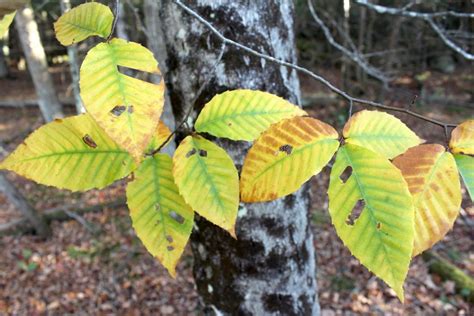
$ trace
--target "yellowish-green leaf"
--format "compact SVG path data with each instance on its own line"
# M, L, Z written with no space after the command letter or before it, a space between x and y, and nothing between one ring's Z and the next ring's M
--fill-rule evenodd
M470 196L472 202L474 199L474 157L458 154L454 155L458 169L463 179Z
M12 22L16 14L16 11L13 12L8 14L6 14L0 21L0 39L6 34L8 29Z
M426 145L420 145L409 149L403 154L395 158L393 162L396 167L400 169L407 183L414 200L415 214L415 232L413 257L430 248L437 242L443 238L452 227L456 218L459 213L462 200L460 186L460 181L455 161L451 153L445 151L443 146L435 144L430 144Z
M54 24L55 31L57 39L62 45L67 46L81 41L91 36L99 36L103 38L107 38L110 35L114 18L113 14L109 7L97 2L89 2L80 5L63 14Z
M108 43L101 43L89 51L81 67L80 80L81 94L85 107L107 134L132 155L139 162L143 153L150 141L156 129L164 104L164 85L163 81L158 85L153 84L130 77L119 72L118 66L121 66L151 73L159 73L158 64L150 51L139 44L125 41L120 39L114 39Z
M153 150L159 147L160 146L164 147L170 142L171 138L169 139L168 139L171 134L171 132L168 127L164 124L164 122L160 120L158 125L156 129L155 135L153 136L151 141L149 145L148 146L148 150Z
M82 191L94 188L102 188L128 175L135 167L133 160L129 154L114 143L100 128L88 114L84 114L63 119L58 119L40 128L34 132L9 156L0 165L0 169L7 169L39 183L75 191Z
M469 120L464 122L455 128L452 132L450 141L449 145L452 152L456 154L459 153L463 154L474 155L474 120Z
M245 202L260 202L273 200L294 192L312 176L320 172L323 167L327 164L339 146L337 131L329 125L313 118L307 117L294 117L274 124L258 138L248 153L244 162L240 180L241 200Z
M218 146L200 136L187 136L180 144L176 150L173 159L173 174L177 185L181 194L189 205L199 214L211 222L219 226L228 231L231 235L235 236L234 228L237 215L239 199L239 191L238 174L232 160L224 150Z
M214 97L202 110L195 124L196 131L201 132L206 132L218 137L223 137L234 140L240 140L253 141L272 124L278 122L283 119L298 116L307 115L307 113L284 99L272 94L260 91L248 90L234 90L225 92Z
M413 201L407 185L400 171L383 156L362 147L351 144L347 144L339 149L331 174L328 193L329 197L329 210L333 224L338 235L351 252L360 262L394 289L402 302L404 298L403 291L403 283L406 277L413 250L414 230L414 214Z
M382 155L390 159L404 152L409 148L418 145L423 142L419 137L402 122L394 116L383 112L363 110L353 115L346 124L343 131L343 135L346 139L346 143L357 145L369 149Z
M153 157L146 158L134 173L135 179L128 184L126 194L133 226L138 236L148 251L162 263L174 278L176 274L175 268L184 250L192 230L194 213L190 206L188 206L180 195L177 187L173 180L172 169L172 161L170 157L164 154L158 154Z

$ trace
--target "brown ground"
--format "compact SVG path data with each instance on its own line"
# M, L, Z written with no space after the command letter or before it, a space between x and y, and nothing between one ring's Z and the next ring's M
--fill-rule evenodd
M192 280L192 257L188 249L179 266L177 279L173 280L159 264L145 250L132 230L126 207L85 214L86 226L74 220L53 223L54 237L44 242L33 236L12 236L0 238L0 314L13 314L30 315L75 313L96 314L132 314L188 315L197 313L198 299ZM327 167L313 182L313 228L317 254L319 291L323 315L378 314L422 314L473 315L474 309L461 296L455 293L453 281L443 281L437 276L428 273L426 264L420 257L413 260L405 287L407 301L402 305L390 289L358 263L343 246L331 225L327 209L327 197L324 193L328 184L328 172ZM123 183L106 190L83 193L71 193L38 185L10 173L8 177L18 186L32 204L39 210L80 202L91 205L113 200L123 195ZM443 241L436 246L437 251L470 274L474 275L473 223L474 209L464 194L463 211L454 228ZM7 151L13 150L29 132L42 124L36 109L0 109L0 141L6 143ZM0 100L16 98L34 98L33 88L25 75L19 72L17 80L0 80ZM472 108L433 106L416 106L416 110L441 120L457 122L473 115ZM346 106L339 102L330 106L314 104L311 111L314 116L341 128L345 118ZM445 143L442 129L414 119L399 116L425 140ZM418 90L408 87L403 87L393 95L388 95L392 105L409 104ZM18 217L18 212L0 194L0 224ZM312 95L321 91L319 85L303 78L304 95ZM427 85L446 87L450 81L444 76L435 73ZM56 81L63 92L67 89L58 71ZM467 79L467 83L472 86L472 79Z

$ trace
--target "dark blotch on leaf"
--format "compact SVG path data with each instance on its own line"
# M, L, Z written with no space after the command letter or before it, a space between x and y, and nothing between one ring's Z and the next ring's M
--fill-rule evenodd
M117 106L116 106L110 111L113 115L117 117L121 115L126 109L127 107L123 105L119 105Z
M199 150L199 155L202 157L207 157L207 151L202 149Z
M134 112L134 108L133 105L130 105L128 108L128 113L131 114Z
M283 145L278 149L282 152L284 152L288 155L290 155L292 153L293 147L291 145L287 144Z
M358 200L358 201L354 207L346 220L346 224L351 225L351 226L355 224L356 220L359 218L365 206L365 201L363 200Z
M82 139L85 144L92 148L97 148L97 145L90 135L86 134Z
M347 166L344 170L339 177L342 182L344 183L351 177L352 173L352 168L351 166Z
M193 149L189 151L186 155L186 158L188 158L195 154L196 153L196 149L194 147Z
M376 226L377 230L380 230L381 228L381 224L379 221Z
M166 240L170 243L174 242L173 241L173 239L171 235L167 235L166 238Z
M172 210L169 211L169 216L174 220L180 224L183 224L185 220L184 217L183 217L179 214Z
M172 246L167 246L167 250L169 251L173 251L174 249L174 247Z
M158 212L162 211L161 210L161 208L160 204L157 203L155 206L155 210Z

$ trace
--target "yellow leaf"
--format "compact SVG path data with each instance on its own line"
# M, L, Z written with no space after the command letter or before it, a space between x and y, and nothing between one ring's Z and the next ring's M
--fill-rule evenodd
M171 137L168 141L168 137L172 134L168 127L164 124L164 122L160 120L155 133L149 145L148 146L148 150L152 150L156 149L160 146L164 147L171 141Z
M363 110L353 115L346 124L343 131L343 135L348 143L360 146L381 154L390 159L404 152L409 148L424 142L402 122L394 116L383 112Z
M415 213L415 233L413 257L430 248L437 242L443 238L452 227L460 209L461 201L460 181L454 158L450 153L446 152L443 146L435 144L421 145L408 149L407 152L395 158L393 162L396 167L400 169L404 177L407 182L411 193L414 199Z
M140 161L144 151L149 143L156 129L164 104L164 84L162 80L159 86L127 76L119 72L118 66L126 67L147 72L159 73L158 64L150 51L139 44L125 41L120 39L114 39L110 42L99 44L89 51L82 65L80 82L81 94L85 107L107 134L132 155L136 161Z
M7 169L39 183L75 191L83 191L94 188L102 188L128 175L136 166L128 153L117 146L100 128L88 114L83 114L63 119L58 119L41 127L30 135L17 149L0 164L0 169Z
M414 214L413 201L407 185L400 171L385 157L362 147L351 144L347 144L340 148L331 172L328 194L329 198L329 210L333 224L338 235L354 256L366 267L394 289L401 301L404 301L403 284L406 277L413 250L414 228Z
M272 200L293 193L312 176L318 173L329 161L339 146L338 134L331 126L316 119L308 117L294 117L274 124L258 138L246 156L243 166L240 183L241 199L245 202L260 202Z
M127 185L127 203L129 207L133 226L138 236L146 248L153 256L157 257L173 277L177 276L175 268L184 250L192 230L194 213L190 206L188 206L180 195L178 189L173 180L172 169L172 161L170 157L164 154L158 154L153 157L146 158L134 173L135 179Z
M452 131L449 146L452 152L456 154L459 153L463 154L474 155L474 120L469 120L464 122L458 126Z
M173 159L173 174L177 185L181 194L189 205L199 214L211 222L219 226L228 231L235 237L234 228L238 210L239 194L238 174L232 160L224 150L218 146L200 136L195 136L187 136L180 144L176 150Z
M307 115L307 113L284 99L272 94L260 91L248 90L233 90L217 95L209 102L203 108L195 124L196 131L201 132L205 132L218 137L223 137L234 140L240 140L253 141L272 124L286 118L297 116Z
M99 36L103 38L107 38L111 32L114 18L113 14L108 6L95 2L88 2L80 5L63 14L54 24L55 31L57 39L62 45L67 46L81 41L91 36Z
M8 29L12 22L16 14L16 11L13 12L9 14L7 14L0 19L0 39L7 33Z

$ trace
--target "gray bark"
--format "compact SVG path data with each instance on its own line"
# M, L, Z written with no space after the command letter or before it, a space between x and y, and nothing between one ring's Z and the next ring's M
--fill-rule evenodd
M86 112L80 95L79 78L79 72L80 74L78 51L77 46L78 45L74 44L67 47L67 49L69 60L70 69L71 77L71 82L75 104L76 110L78 114ZM60 0L61 9L63 13L67 12L71 9L71 5L70 0Z
M5 56L3 52L3 48L4 44L3 45L3 40L0 40L0 78L4 78L8 76L9 73L8 68L6 62Z
M267 203L240 204L236 228L237 240L202 218L197 219L191 242L194 258L194 273L196 284L204 306L204 313L212 315L319 315L319 309L315 276L316 272L313 239L308 218L309 202L309 187L305 185L300 191L283 199ZM164 49L158 55L173 109L179 121L190 106L195 107L194 119L200 108L216 94L230 89L247 88L271 92L299 104L299 82L295 72L228 47L220 63L214 67L221 45L220 41L201 24L170 1L158 1L160 30ZM228 37L263 52L291 62L296 62L295 43L293 28L293 0L242 1L222 0L194 0L191 7L212 23ZM218 143L228 151L240 169L249 144L245 142L234 142L219 139ZM213 77L195 103L196 93L209 76Z
M40 109L45 121L49 122L55 118L63 116L60 103L57 97L53 82L49 73L45 53L31 7L27 6L17 11L15 21L22 47L35 88L36 92L38 96Z
M7 198L22 214L30 223L34 228L38 235L45 238L50 236L51 232L49 226L41 216L37 213L25 199L17 189L12 185L4 175L0 171L0 190Z

